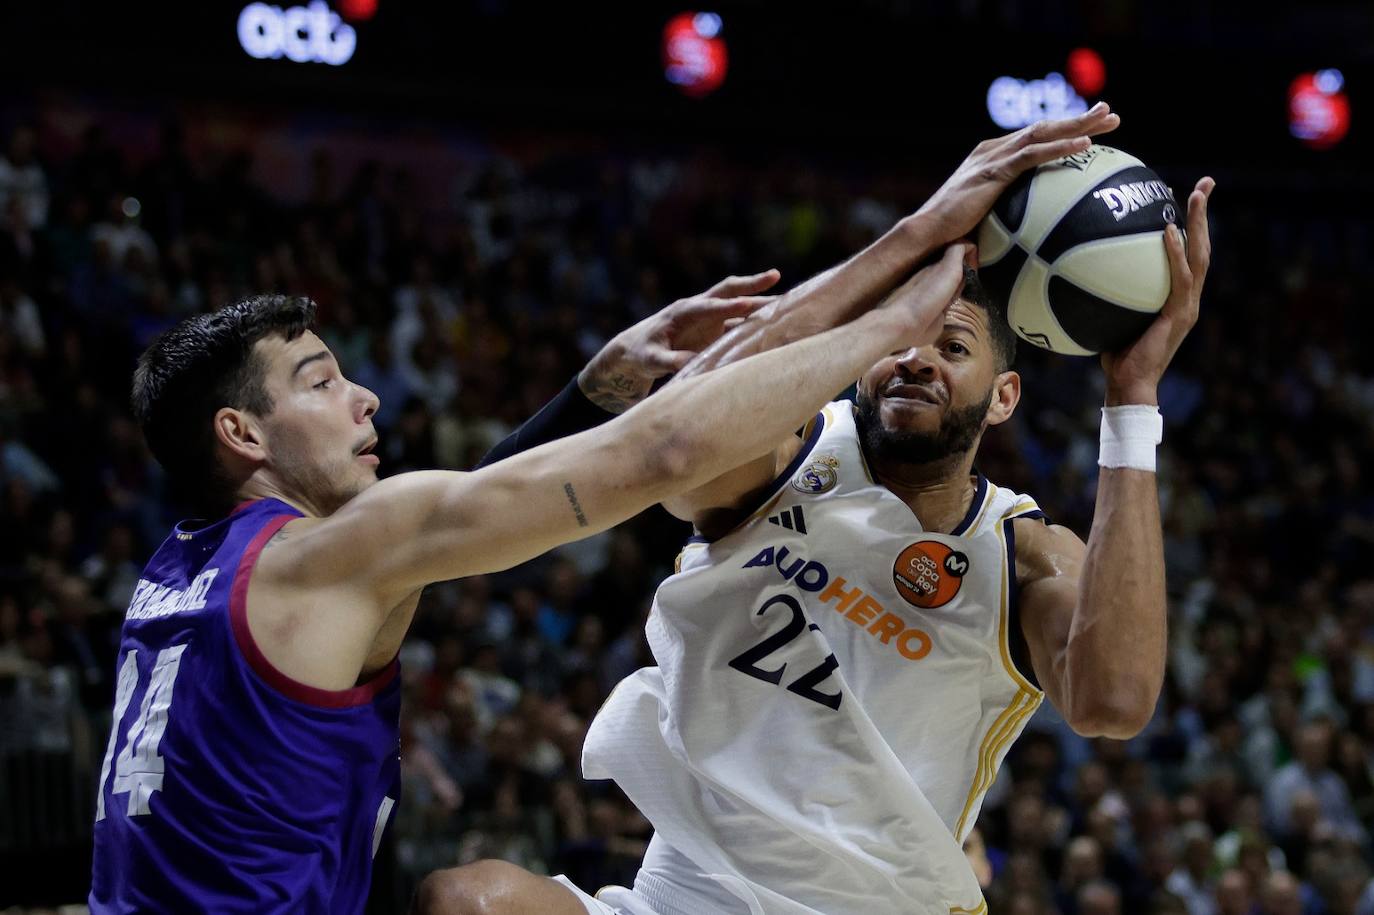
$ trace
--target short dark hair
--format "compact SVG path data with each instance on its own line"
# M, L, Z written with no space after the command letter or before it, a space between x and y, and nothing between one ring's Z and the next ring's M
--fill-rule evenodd
M234 487L217 460L213 418L218 409L228 406L266 416L274 409L265 384L265 366L254 354L254 343L274 333L292 341L313 325L317 306L310 298L267 293L244 298L211 313L192 316L159 335L140 356L133 378L131 400L133 413L155 458L167 472L175 498L212 517L225 512L233 503Z
M1006 305L995 298L982 284L974 268L964 267L964 286L961 297L973 304L982 308L987 313L989 330L991 336L994 352L997 358L997 372L1009 371L1014 364L1017 350L1017 337L1007 320Z

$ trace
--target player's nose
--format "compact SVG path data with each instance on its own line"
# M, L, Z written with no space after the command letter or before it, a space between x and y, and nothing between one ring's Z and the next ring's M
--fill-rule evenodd
M374 392L363 386L355 383L353 387L355 392L355 411L358 415L358 422L366 421L376 413L380 405L380 400Z
M936 363L934 357L935 349L933 345L922 347L912 347L899 356L894 370L901 376L913 378L930 378L934 376L936 371Z

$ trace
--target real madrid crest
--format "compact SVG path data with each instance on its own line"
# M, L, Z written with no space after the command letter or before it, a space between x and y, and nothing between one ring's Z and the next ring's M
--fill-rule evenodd
M812 461L795 475L791 484L793 488L802 493L817 494L829 491L837 485L839 460L832 456L825 456Z

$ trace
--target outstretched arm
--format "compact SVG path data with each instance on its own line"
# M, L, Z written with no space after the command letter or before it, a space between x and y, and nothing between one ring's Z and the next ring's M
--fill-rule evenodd
M1015 521L1018 578L1022 584L1022 622L1036 676L1056 707L1078 733L1125 739L1141 731L1153 713L1163 681L1166 654L1167 616L1162 538L1155 472L1126 466L1100 468L1094 518L1086 546L1069 530L1029 520ZM1187 244L1174 226L1167 229L1165 242L1172 269L1172 292L1160 315L1142 337L1122 351L1102 356L1107 379L1106 407L1157 406L1157 382L1198 316L1200 295L1211 255L1205 208L1215 182L1204 177L1189 198Z
M608 528L679 491L695 486L773 449L777 441L805 421L851 377L892 348L932 337L945 308L960 289L968 246L951 246L937 264L925 272L918 292L835 330L744 361L661 392L652 406L641 405L599 428L545 445L474 473L433 471L398 475L373 485L329 518L296 520L290 564L276 559L279 579L317 595L334 591L368 598L361 603L388 609L426 583L508 568L557 546Z
M870 309L936 251L971 232L1004 188L1024 170L1081 149L1090 136L1114 130L1120 119L1104 105L1076 118L1045 122L979 145L931 199L916 213L900 221L881 238L849 260L814 277L780 297L759 295L773 286L780 277L775 269L751 276L726 278L704 293L674 303L615 336L553 401L490 451L477 465L479 469L541 444L594 427L648 397L656 382L691 365L684 374L698 374L839 325Z
M870 246L843 263L808 280L760 310L689 363L670 384L839 325L875 306L934 252L973 231L1008 185L1025 171L1090 146L1092 136L1115 130L1121 120L1102 102L1080 117L1039 123L1012 134L980 143L918 212L904 218ZM787 463L797 446L795 438L788 438L772 454L728 472L704 486L664 503L674 515L689 520L710 537L727 529L752 507L758 495Z
M1073 118L1039 122L1019 131L979 143L940 188L918 211L904 218L871 245L848 260L799 285L759 311L688 364L678 377L689 377L836 326L875 306L935 252L973 232L1004 190L1023 172L1058 158L1079 152L1091 145L1091 137L1117 129L1121 119L1100 102L1092 110Z

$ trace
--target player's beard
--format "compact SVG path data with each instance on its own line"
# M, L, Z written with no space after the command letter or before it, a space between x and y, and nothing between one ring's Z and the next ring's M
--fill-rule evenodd
M346 461L336 456L332 461L321 462L316 454L312 453L309 441L291 434L278 432L274 439L274 468L288 492L304 497L326 517L331 514L376 480L361 470L351 456Z
M978 440L993 394L991 387L982 403L960 408L952 408L942 417L939 427L933 432L885 428L881 420L878 398L858 391L856 420L865 454L871 457L918 465L935 463L968 452Z

